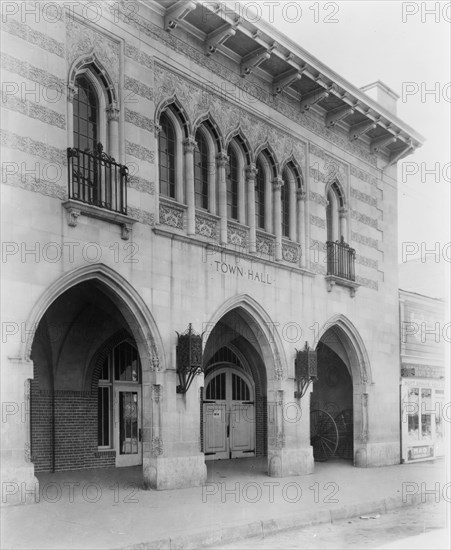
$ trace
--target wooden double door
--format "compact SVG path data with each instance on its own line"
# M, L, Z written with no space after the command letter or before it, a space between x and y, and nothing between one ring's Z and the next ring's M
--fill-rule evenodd
M255 456L255 428L256 424L255 411L255 394L252 380L247 374L235 368L225 367L214 371L211 375L207 375L205 386L205 392L203 406L203 418L204 452L207 460L216 459L224 459Z

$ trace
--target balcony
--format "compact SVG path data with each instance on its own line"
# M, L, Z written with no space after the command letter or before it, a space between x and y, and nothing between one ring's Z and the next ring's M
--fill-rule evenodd
M127 215L127 188L128 168L118 163L103 151L102 143L98 143L94 152L84 151L74 148L68 148L68 187L69 199L75 200L101 208Z
M74 228L78 222L78 217L82 214L86 216L99 219L118 224L122 229L121 237L127 241L133 224L138 221L127 215L127 192L128 170L127 166L118 163L104 151L102 144L98 142L95 151L85 151L75 148L67 148L68 168L68 200L62 204L68 214L68 224Z
M355 250L341 237L340 241L326 241L327 251L327 272L326 279L328 286L329 293L335 284L350 288L351 296L354 296L357 288L359 284L355 282Z

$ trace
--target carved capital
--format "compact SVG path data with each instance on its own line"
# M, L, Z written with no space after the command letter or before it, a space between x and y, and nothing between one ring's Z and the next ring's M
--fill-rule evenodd
M256 177L257 173L256 165L254 163L250 163L246 168L246 177L248 181L254 181Z
M217 166L220 167L224 167L228 165L229 159L228 155L224 152L222 152L222 151L218 153L216 157Z
M155 138L158 138L159 134L162 129L161 125L154 124L154 134Z
M342 218L346 217L348 213L348 208L344 206L342 207L340 207L338 211L339 213L339 217Z
M154 458L163 454L163 441L161 437L152 437L151 442L151 454Z
M185 154L189 153L193 153L195 148L197 144L193 136L190 136L183 141L184 148L184 152Z
M78 87L77 87L72 84L68 84L67 89L67 100L72 103L76 94L78 93Z
M118 105L115 101L106 109L107 117L108 122L113 121L119 121L120 110Z
M298 189L297 192L296 191L298 201L306 201L307 197L307 195L306 191L302 189Z
M281 191L283 184L284 186L284 181L282 177L278 176L279 177L274 178L273 183L273 190L276 191Z

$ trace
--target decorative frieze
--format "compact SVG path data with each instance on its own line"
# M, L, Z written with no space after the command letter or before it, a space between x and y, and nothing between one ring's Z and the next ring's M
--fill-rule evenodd
M128 206L127 209L129 216L146 225L153 227L155 224L155 218L154 214L132 206Z
M359 190L353 187L351 187L351 197L358 199L358 200L367 204L373 207L377 207L377 199L367 194L363 193Z
M357 232L351 232L351 240L360 244L363 244L374 249L379 250L379 244L378 240L361 234Z
M154 129L154 122L149 118L137 112L130 109L125 109L125 121L130 123L136 126L149 132L153 133Z
M228 221L227 230L227 242L232 245L237 247L246 248L248 243L248 229Z
M334 157L330 156L324 149L310 142L309 145L309 150L311 154L316 156L324 161L323 172L322 174L319 164L317 169L319 177L321 177L321 181L329 182L338 179L345 188L348 180L347 174L348 172L348 166ZM311 163L311 168L316 170L315 163Z
M2 170L2 183L23 189L29 191L37 192L43 195L62 200L67 199L67 191L66 187L54 182L38 179L31 174L7 173L5 163L3 163Z
M154 65L153 58L145 53L141 50L126 42L125 47L125 56L135 61L139 64L153 71Z
M217 241L218 239L218 220L210 214L197 211L195 217L195 230L196 234Z
M8 95L2 92L2 106L9 110L20 113L28 117L39 120L42 122L62 129L66 129L66 121L65 116L52 109L31 101L10 95Z
M378 263L377 261L367 257L357 254L356 255L356 263L364 266L369 268L378 270Z
M350 166L350 171L351 175L375 187L377 187L378 181L378 179L370 174L360 169L353 165Z
M136 158L140 160L148 162L152 164L154 163L155 153L151 150L138 144L126 140L126 152L127 154Z
M428 378L432 378L439 379L444 378L445 374L445 370L443 366L436 366L424 364L417 364L403 363L401 369L401 376L406 377Z
M159 212L159 223L178 229L183 230L184 228L184 213L187 207L167 202L163 202L160 197Z
M355 210L351 209L351 218L357 221L373 228L378 229L377 219L363 214Z
M48 97L53 103L54 99L64 95L65 82L53 74L39 68L27 62L2 52L0 57L2 69L16 74L39 84L48 91L44 97Z
M310 223L313 225L322 229L325 229L326 227L326 220L312 214L310 216Z
M357 275L356 276L356 282L360 284L360 285L377 291L378 289L378 282L368 278L361 277Z
M147 180L143 178L136 176L129 176L128 181L128 186L141 192L153 195L155 194L155 183Z
M67 153L65 149L59 149L39 141L34 140L28 137L22 136L4 129L0 129L0 142L1 146L20 151L27 154L39 157L60 165L65 167L67 160Z
M322 195L318 193L311 191L309 193L309 199L314 202L321 205L321 206L325 207L327 206L327 202L326 198Z
M138 99L134 99L133 95L135 95L148 99L149 101L153 101L154 97L153 89L148 86L142 82L135 79L126 75L125 78L124 88L133 93L129 94L125 94L124 103L138 103Z
M55 40L46 34L40 32L25 24L13 19L6 17L2 22L1 28L8 33L16 36L36 46L60 57L64 59L65 51L65 47L64 43Z

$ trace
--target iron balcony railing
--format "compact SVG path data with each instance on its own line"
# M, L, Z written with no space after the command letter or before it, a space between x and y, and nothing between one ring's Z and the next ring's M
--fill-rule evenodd
M68 188L69 198L115 212L127 215L127 191L128 169L125 165L121 165L103 151L102 143L98 143L94 151L85 151L75 148L68 148L67 152L68 158Z
M342 236L341 240L333 242L329 241L326 242L327 248L327 274L343 278L351 281L355 281L355 250L348 245L344 240Z

